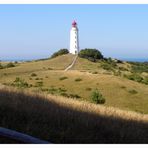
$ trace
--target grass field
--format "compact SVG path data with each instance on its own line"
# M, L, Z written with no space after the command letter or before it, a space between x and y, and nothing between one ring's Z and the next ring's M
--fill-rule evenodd
M102 61L95 63L91 62L86 59L78 58L76 63L72 70L65 72L64 69L73 61L74 56L69 54L67 55L59 56L57 58L39 61L27 62L19 64L18 63L16 67L3 69L0 70L0 83L9 85L13 83L17 76L18 77L25 80L31 87L25 88L33 91L42 93L43 90L46 93L51 93L57 95L61 95L61 93L67 94L71 96L79 96L78 100L85 100L90 101L90 96L93 90L98 89L102 94L106 100L105 106L110 106L128 110L136 111L142 113L148 113L148 85L142 84L128 79L121 76L126 73L130 73L131 64L124 62L125 63L120 63L116 66L126 68L127 70L121 70L121 75L117 76L114 73L115 69L111 71L106 70L101 67ZM81 81L76 81L76 79L81 79ZM36 76L32 76L33 72Z
M11 129L28 134L53 143L148 143L148 116L133 112L120 110L116 108L110 107L106 107L101 105L97 105L90 103L87 101L80 101L68 98L44 94L39 94L28 91L19 91L15 89L9 88L0 89L0 126Z

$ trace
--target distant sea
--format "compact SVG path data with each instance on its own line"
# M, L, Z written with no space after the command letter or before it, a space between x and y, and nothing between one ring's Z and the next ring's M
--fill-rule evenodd
M138 62L148 62L148 58L117 58L117 59L125 61Z
M0 61L4 61L7 62L5 61L10 62L15 62L16 61L20 62L27 61L38 60L40 59L1 59Z
M139 62L148 62L148 58L115 58L117 59L125 61ZM17 61L21 62L26 61L38 60L40 59L3 59L5 60L2 59L1 61L8 61L12 62ZM42 59L42 58L41 57L41 59ZM44 59L44 58L43 57L43 59ZM45 57L45 59L46 59L46 58Z

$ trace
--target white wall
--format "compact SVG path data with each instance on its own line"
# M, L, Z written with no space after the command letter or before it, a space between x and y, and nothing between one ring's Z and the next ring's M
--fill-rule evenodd
M75 54L77 54L79 51L79 42L78 29L77 27L72 27L70 33L70 53Z

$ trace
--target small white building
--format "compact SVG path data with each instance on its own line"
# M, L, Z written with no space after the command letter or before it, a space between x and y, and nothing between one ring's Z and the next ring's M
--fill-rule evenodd
M73 20L72 27L70 33L70 53L73 54L78 54L79 50L79 43L78 30L77 23L74 21Z

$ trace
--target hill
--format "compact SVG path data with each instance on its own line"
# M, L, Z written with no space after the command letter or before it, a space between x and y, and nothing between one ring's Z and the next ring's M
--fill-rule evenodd
M105 106L110 106L119 108L127 110L131 110L136 111L142 113L148 113L148 85L147 85L127 79L124 75L131 74L131 70L132 64L127 62L115 63L111 62L110 65L108 62L101 60L95 63L83 58L78 58L73 68L69 71L65 72L64 70L67 66L71 64L75 56L70 54L59 56L52 59L35 61L20 63L16 64L16 66L12 68L0 69L0 83L7 85L19 86L20 88L24 88L36 92L58 95L61 96L61 95L65 96L72 97L78 100L84 100L91 101L90 96L93 90L98 89L105 98L106 100ZM17 83L16 79L19 80ZM147 76L147 73L144 74Z
M53 143L148 143L148 138L147 140L148 132L148 116L132 112L123 111L116 108L102 106L93 104L86 101L80 101L52 95L42 94L33 93L29 91L19 91L15 89L9 88L0 89L0 126L11 129L37 137L44 140L47 140Z

